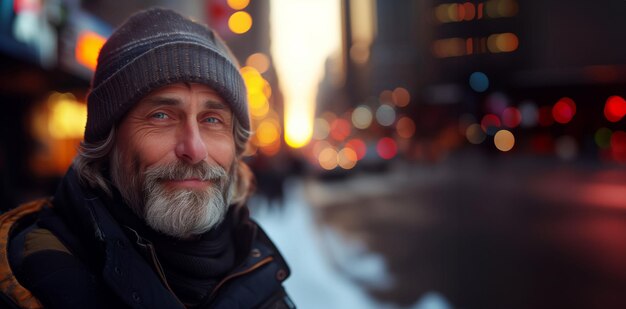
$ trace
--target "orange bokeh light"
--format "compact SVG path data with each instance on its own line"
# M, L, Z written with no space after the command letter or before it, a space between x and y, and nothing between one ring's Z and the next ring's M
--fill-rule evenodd
M76 44L75 51L75 58L78 63L84 66L93 71L95 71L97 64L98 57L100 50L106 41L104 37L94 32L90 31L84 31L79 33Z

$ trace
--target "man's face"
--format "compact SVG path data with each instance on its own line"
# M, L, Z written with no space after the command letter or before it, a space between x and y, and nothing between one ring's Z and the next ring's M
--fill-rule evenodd
M235 161L235 147L233 135L233 116L229 107L215 91L205 85L180 83L163 87L146 96L128 113L119 125L111 163L111 174L113 182L133 210L145 219L147 224L156 230L175 237L184 238L207 231L221 222L227 210Z

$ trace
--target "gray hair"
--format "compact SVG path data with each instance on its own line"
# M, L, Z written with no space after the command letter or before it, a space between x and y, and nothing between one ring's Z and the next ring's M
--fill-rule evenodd
M106 138L100 141L91 143L82 141L79 147L77 156L73 159L73 167L81 184L104 191L107 195L112 196L112 182L103 174L109 167L112 153L115 145L116 135L116 126L113 126ZM234 116L233 121L233 131L235 144L236 160L233 173L234 190L231 203L239 205L244 204L254 190L254 177L248 166L242 159L245 150L249 139L252 133L244 128L238 120Z

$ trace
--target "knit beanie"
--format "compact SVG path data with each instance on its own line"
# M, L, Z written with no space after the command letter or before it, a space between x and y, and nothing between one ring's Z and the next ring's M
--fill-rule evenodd
M250 122L248 113L246 88L238 68L239 64L226 45L213 31L170 10L156 8L138 12L118 27L102 47L87 99L88 113L85 135L85 142L95 142L105 139L114 125L140 100L152 91L160 87L178 82L201 83L213 88L230 106L235 117L246 130L250 130Z

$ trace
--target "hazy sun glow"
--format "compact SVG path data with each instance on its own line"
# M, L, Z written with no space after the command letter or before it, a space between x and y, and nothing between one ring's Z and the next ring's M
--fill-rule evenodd
M333 53L339 51L341 30L340 19L340 2L333 0L271 0L271 32L273 60L279 76L280 85L284 95L285 141L291 147L296 148L304 146L310 141L313 131L313 122L315 111L315 102L318 84L324 74L324 64L327 58Z

